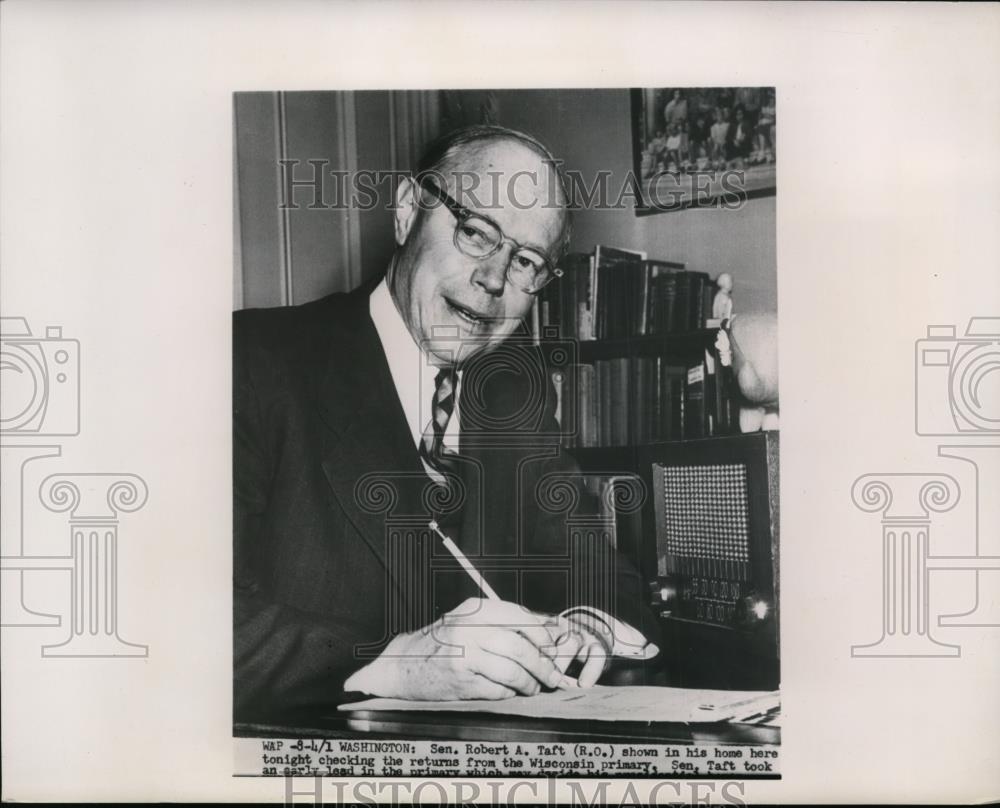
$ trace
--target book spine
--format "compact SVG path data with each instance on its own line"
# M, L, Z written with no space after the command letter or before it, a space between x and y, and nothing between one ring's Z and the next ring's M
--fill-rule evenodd
M662 440L663 429L662 424L664 416L664 400L662 392L662 368L663 360L661 356L650 359L650 376L648 383L650 391L649 436L651 442Z
M600 360L595 363L598 386L599 416L598 446L611 446L611 429L612 411L610 365L609 360Z
M702 361L688 368L687 373L684 398L685 412L685 439L693 439L705 437L707 433L706 426L705 389L705 369L704 362Z
M659 268L652 264L648 269L649 296L648 305L649 310L648 317L648 334L657 334L661 333L659 322L660 313L659 294Z
M678 271L676 277L675 318L674 322L675 330L682 333L691 330L690 313L691 276L687 271Z
M576 285L577 279L574 265L570 264L567 269L566 274L562 277L560 306L561 310L561 336L565 339L577 338L577 328Z
M687 371L685 367L669 365L664 359L660 371L660 385L661 415L660 424L662 440L679 440L685 437L684 408L684 398L686 383Z
M677 332L676 321L677 295L677 272L661 272L661 285L663 318L661 322L663 335Z
M612 370L612 376L611 380L612 390L611 430L612 446L625 446L629 443L628 426L630 411L630 399L629 358L617 358L611 360Z
M579 270L574 273L575 295L576 325L575 338L582 340L589 339L588 335L592 327L591 321L590 298L590 273L589 265L581 266Z
M587 304L589 312L588 327L586 334L583 338L588 340L592 340L596 338L596 326L598 283L598 274L596 270L596 260L594 255L590 255L588 261L589 293Z
M651 274L651 269L644 263L639 265L639 273L638 271L640 285L639 306L639 334L643 336L649 334L649 297Z
M640 425L640 414L639 410L641 398L640 379L640 372L641 358L632 357L628 361L627 371L629 378L629 390L625 444L635 444L639 443Z
M588 387L589 399L588 404L589 408L588 427L588 446L595 447L601 445L599 438L599 419L600 415L599 406L600 401L598 384L596 371L593 365L587 365Z
M705 428L705 436L713 436L719 434L719 406L716 367L713 350L707 348L704 352L703 366L705 370L704 375Z
M577 384L578 406L579 418L578 445L585 447L590 447L595 445L593 430L594 409L593 404L593 365L583 364L578 366Z

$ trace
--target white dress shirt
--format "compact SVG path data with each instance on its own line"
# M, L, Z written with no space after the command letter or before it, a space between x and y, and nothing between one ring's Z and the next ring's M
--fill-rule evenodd
M392 298L385 278L370 295L369 306L370 314L388 362L393 382L415 445L418 448L425 433L431 429L435 380L438 370L421 351L408 329ZM443 446L446 451L458 452L459 413L461 390L461 371L457 371L454 408L443 435ZM435 478L440 476L435 470L428 468L428 473Z

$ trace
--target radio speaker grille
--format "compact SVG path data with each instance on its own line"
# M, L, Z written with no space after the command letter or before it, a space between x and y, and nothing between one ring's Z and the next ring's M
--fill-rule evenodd
M747 471L744 464L724 464L689 466L665 466L654 464L654 479L661 483L662 523L658 535L659 575L665 575L671 572L686 571L687 561L700 560L718 560L738 569L737 577L743 577L750 558Z

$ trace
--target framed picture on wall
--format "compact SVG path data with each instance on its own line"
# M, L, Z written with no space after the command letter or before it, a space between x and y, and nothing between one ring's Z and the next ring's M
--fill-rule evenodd
M776 108L774 87L634 88L631 93L634 175L637 181L637 216L695 207L739 207L746 199L775 194L776 137Z

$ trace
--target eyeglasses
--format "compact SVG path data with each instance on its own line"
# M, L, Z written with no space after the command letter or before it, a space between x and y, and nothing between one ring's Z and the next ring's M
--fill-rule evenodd
M497 224L488 218L461 205L426 177L419 180L419 185L447 207L455 218L454 244L459 251L472 258L484 259L496 254L507 242L514 247L506 272L506 281L527 294L536 295L552 280L563 275L563 271L553 265L549 259L539 251L519 244L505 235Z

